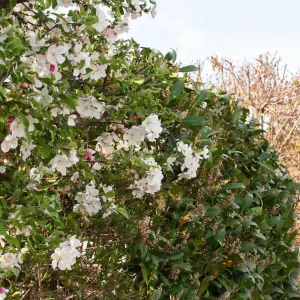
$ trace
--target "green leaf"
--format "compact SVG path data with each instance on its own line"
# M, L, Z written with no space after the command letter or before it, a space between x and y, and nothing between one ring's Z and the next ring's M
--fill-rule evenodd
M126 209L122 207L118 207L117 210L118 212L122 214L122 215L128 219L129 219L129 217L128 213Z
M209 279L207 278L203 280L200 285L199 294L200 296L204 294L207 289L209 285Z
M269 164L257 161L258 164L267 170L274 174L276 174L275 169L271 166Z
M241 113L243 109L241 106L237 106L234 112L233 117L233 123L236 124L237 124L239 119L241 115Z
M67 96L62 94L59 96L60 98L70 109L75 110L76 110L77 98L76 96Z
M197 96L196 99L196 103L198 104L204 102L206 99L207 101L208 95L208 91L206 90L201 90Z
M223 187L224 190L241 189L245 189L245 188L244 184L243 184L239 182L230 182L232 183L228 183L224 186Z
M177 55L176 51L173 49L165 55L165 59L169 61L173 61L171 62L174 63L176 61Z
M52 8L55 8L56 7L58 3L57 4L57 0L52 0Z
M185 83L183 80L180 79L176 81L173 85L170 92L170 98L173 99L180 95L184 91Z
M45 0L45 8L47 9L51 7L52 1L53 0Z
M153 300L157 300L161 298L162 292L158 290L155 290L153 294L152 295L151 299Z
M193 65L190 65L183 67L179 69L179 72L194 72L199 70L199 68Z
M148 285L149 271L149 269L145 266L143 266L142 271L143 280L144 280L147 285Z
M251 233L253 236L262 240L266 240L265 236L261 233L256 231L252 231Z
M189 272L192 271L191 266L187 263L183 262L179 262L175 263L176 262L172 263L172 266L176 267L180 269L182 269Z
M107 196L105 197L112 198L115 196L115 192L114 191L110 191L105 194Z
M17 0L9 0L10 6L12 9L15 5L16 7L17 1Z
M243 266L238 266L234 267L235 272L236 271L243 272L247 273L245 272L249 272L249 269L247 267Z
M253 195L248 193L247 193L245 197L241 197L237 196L235 198L235 203L238 204L242 211L246 210L246 209L250 208L251 205L253 201Z
M215 207L211 208L210 208L206 210L205 215L206 216L210 217L219 215L221 212L222 211L218 208L213 208Z
M183 124L191 126L198 126L202 127L204 126L206 122L204 117L200 116L191 116L186 118L182 121L183 123Z

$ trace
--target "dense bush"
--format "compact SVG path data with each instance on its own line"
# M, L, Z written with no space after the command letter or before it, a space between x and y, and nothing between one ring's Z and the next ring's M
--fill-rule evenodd
M176 54L173 50L165 56L148 48L140 48L133 40L123 41L116 38L127 22L123 15L127 12L133 18L144 12L155 14L155 8L136 1L104 1L106 8L96 7L88 1L73 1L77 6L70 6L69 20L62 16L47 12L47 1L20 5L10 12L3 10L1 21L3 25L0 42L1 102L0 137L1 141L0 192L1 222L0 226L1 240L0 268L1 280L0 297L14 299L167 299L228 299L291 299L297 295L296 271L298 266L297 252L290 249L296 233L291 231L293 224L294 195L298 186L286 177L275 152L264 139L256 121L247 118L248 112L224 93L211 90L198 90L188 74L196 69L191 65L179 69L175 66ZM107 9L112 11L109 21L104 20ZM60 5L68 6L72 1L59 1Z

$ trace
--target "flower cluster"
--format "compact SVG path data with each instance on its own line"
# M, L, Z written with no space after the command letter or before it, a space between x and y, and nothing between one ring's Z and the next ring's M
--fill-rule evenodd
M76 263L76 258L80 256L80 252L76 249L81 246L81 244L80 240L76 239L76 236L72 236L70 239L62 243L60 243L59 247L55 249L55 252L51 255L52 261L52 265L53 269L56 269L57 267L61 270L71 270L72 266Z
M106 106L104 102L98 101L95 97L88 95L78 99L76 109L78 113L79 113L81 117L88 117L93 118L100 119L102 115L105 111Z
M90 183L90 184L86 186L86 189L84 193L80 192L76 195L75 199L78 203L74 205L73 210L75 212L79 212L83 214L83 215L87 215L90 216L95 215L100 211L102 207L101 202L99 196L99 190L95 188L95 186L93 182Z
M179 180L184 178L187 179L195 178L197 175L197 171L200 166L201 160L203 159L207 159L209 156L209 151L207 147L207 145L202 151L198 153L194 152L191 146L191 145L186 144L181 141L180 140L177 144L177 151L181 153L184 157L184 161L182 165L181 164L181 169L183 172L179 174L178 178Z
M144 164L150 168L147 170L147 176L143 178L135 180L134 183L129 188L133 190L132 193L134 197L141 198L146 194L150 194L153 195L161 189L161 182L164 176L163 175L161 168L156 162L153 157L148 157L150 158L144 159Z
M67 169L75 164L79 161L79 159L76 154L76 150L72 149L69 153L69 157L65 155L56 155L50 162L51 166L50 170L54 173L56 169L58 171L62 174L60 175L66 176L67 170Z
M23 122L20 118L16 118L12 121L13 120L7 120L12 123L10 124L9 129L11 133L5 137L2 143L1 144L1 150L5 153L9 152L10 149L14 149L17 148L18 144L18 139L23 138L24 138L23 143L21 147L22 156L24 160L28 158L31 154L31 149L32 151L35 147L32 142L28 143L26 135L26 130ZM27 115L28 129L27 127L28 132L33 132L34 130L34 123L38 123L38 120L29 115L28 117Z
M128 147L132 146L136 147L140 147L142 142L147 138L150 142L153 142L158 138L162 131L161 122L159 119L157 115L153 114L149 116L142 122L142 124L138 126L134 126L127 130L123 137L124 141L122 145L122 147L126 150L128 150Z

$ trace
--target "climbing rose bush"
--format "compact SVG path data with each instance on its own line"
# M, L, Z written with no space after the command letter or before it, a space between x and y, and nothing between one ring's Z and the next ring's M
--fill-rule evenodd
M165 55L147 48L142 48L132 40L122 40L122 34L128 30L130 22L146 13L156 16L155 1L93 1L85 0L41 1L17 3L10 1L10 7L1 11L0 56L0 149L0 282L0 299L23 299L141 299L291 299L297 295L297 250L290 249L296 233L292 231L293 223L294 194L299 187L286 176L283 168L278 162L276 153L263 138L255 120L249 119L247 111L231 100L225 92L200 89L188 74L196 70L193 65L179 68L175 65L176 54L173 50Z

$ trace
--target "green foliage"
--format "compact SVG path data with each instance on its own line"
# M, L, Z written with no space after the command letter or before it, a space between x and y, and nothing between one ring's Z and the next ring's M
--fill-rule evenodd
M107 59L101 51L100 62L109 64L105 77L95 80L75 80L67 61L60 65L63 80L55 81L52 76L39 79L48 85L53 101L50 107L43 106L37 101L34 89L21 89L21 83L32 83L38 74L26 72L26 65L18 59L29 47L23 36L16 30L2 46L0 53L7 61L2 72L0 131L1 142L7 134L7 118L19 117L25 129L27 141L34 141L36 146L28 160L21 159L19 149L10 151L9 165L5 174L0 174L0 213L2 220L0 230L10 251L18 252L26 246L29 252L24 254L22 268L0 272L4 285L10 288L10 299L20 299L19 286L33 292L40 287L43 299L67 299L67 295L76 295L77 299L170 299L170 295L177 299L258 299L292 299L297 297L298 249L293 250L294 198L299 186L286 176L275 152L264 139L256 121L247 121L248 111L230 99L230 95L218 92L213 89L199 91L195 84L187 75L177 76L176 53L174 49L165 56L148 48L142 48L132 40L116 42L118 52ZM121 134L114 126L125 120L127 127L138 126L150 114L156 114L162 122L163 132L154 143L143 142L144 149L152 151L151 155L145 151L117 149L112 157L104 157L97 151L94 159L102 165L102 169L96 172L91 169L91 162L84 158L88 147L94 147L99 134L114 131ZM116 209L105 219L102 212L90 218L73 212L75 197L92 180L99 186L113 186L113 191L103 192L100 197L115 198ZM111 109L98 120L90 118L80 119L75 126L68 126L66 115L51 115L51 108L64 105L71 111L75 110L79 98L85 94L99 98L112 107L122 103L122 109ZM209 151L208 159L202 160L196 178L178 180L178 176L183 170L175 164L172 172L166 168L167 159L175 155L177 141L183 141L199 152L207 147ZM147 172L143 158L153 156L162 168L164 176L161 190L153 196L148 194L142 199L135 198L128 187L134 182L136 173L141 176ZM85 243L84 253L72 270L52 270L50 255L67 235L77 235ZM67 176L45 170L56 153L67 154L70 149L76 149L81 161L69 168ZM32 189L27 188L33 181L29 174L42 169L44 175ZM91 35L91 46L86 50L106 49L101 40ZM97 18L82 11L87 30L91 30ZM28 115L39 119L34 131L29 132ZM33 228L30 236L13 234L25 226ZM122 13L121 1L114 1L114 14ZM193 72L198 69L192 65L181 68L179 72ZM38 1L44 7L56 6L55 1ZM77 171L81 175L76 183L69 178ZM122 76L113 76L118 71Z

